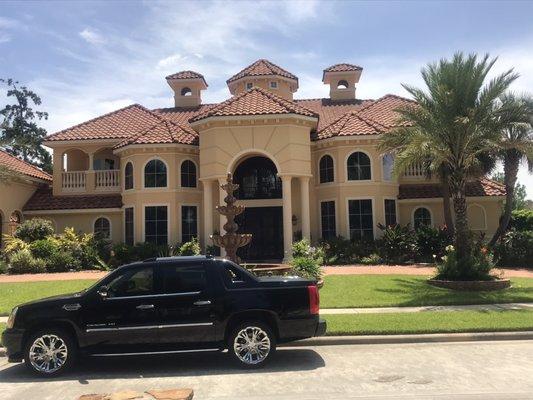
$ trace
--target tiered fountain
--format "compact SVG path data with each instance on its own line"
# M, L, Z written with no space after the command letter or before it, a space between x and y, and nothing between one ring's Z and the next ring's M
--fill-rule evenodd
M225 190L228 195L224 198L225 206L220 205L216 207L218 213L226 217L227 221L223 227L226 233L224 235L214 234L210 236L215 245L225 249L227 258L236 263L239 264L241 260L237 255L237 249L250 243L252 236L251 234L237 234L238 226L234 220L236 216L242 214L244 211L245 207L241 205L235 205L236 199L233 194L239 187L239 185L232 182L232 177L231 173L228 173L226 183L220 186L224 190Z

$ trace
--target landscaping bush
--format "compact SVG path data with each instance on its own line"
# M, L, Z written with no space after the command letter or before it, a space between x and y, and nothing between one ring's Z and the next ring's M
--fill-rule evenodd
M35 258L32 256L31 251L27 248L15 252L11 256L9 262L8 269L8 273L13 274L37 273L41 273L46 271L46 264L44 260Z
M493 260L491 255L487 248L482 245L481 240L473 243L468 267L459 269L458 264L457 254L453 245L446 246L445 254L442 258L441 262L437 264L437 272L436 279L445 280L461 281L482 280L491 280L496 278L490 273L494 265Z
M379 254L374 253L366 257L361 258L359 262L364 265L375 265L382 264L384 260L383 260Z
M509 225L509 228L519 231L533 231L533 210L525 209L517 210L512 211L511 218Z
M378 241L378 248L379 254L387 264L401 264L413 260L417 249L417 239L415 233L407 226L402 226L398 224L385 227L382 225L377 225L383 232L382 236Z
M293 267L293 271L299 276L306 278L320 280L322 272L320 268L324 259L324 252L321 246L312 247L307 239L303 239L293 243L292 248L293 258L291 261L291 266Z
M494 252L499 266L508 267L533 267L533 230L521 231L512 230L506 233L495 246Z
M40 258L46 260L50 258L56 254L59 250L59 246L57 241L52 238L45 239L41 239L30 243L29 247L32 254L35 258Z
M376 252L376 246L374 241L366 240L350 240L339 236L322 242L321 246L324 250L325 254L324 259L325 264L330 265L334 265L351 264L359 262L362 258L367 257Z
M415 260L419 262L438 262L444 256L446 247L451 244L452 240L445 228L434 228L426 226L421 226L415 231L416 235L416 243L417 249L415 255Z
M25 221L18 226L14 232L13 236L22 240L28 243L38 240L44 239L54 234L54 229L53 225L51 221L39 218L33 218Z
M78 271L82 269L83 265L81 261L73 256L70 252L64 251L57 251L48 258L45 263L47 272L59 272Z
M194 238L190 241L182 244L179 248L179 254L177 255L184 256L190 256L199 255L201 254L201 250L199 242L197 238Z

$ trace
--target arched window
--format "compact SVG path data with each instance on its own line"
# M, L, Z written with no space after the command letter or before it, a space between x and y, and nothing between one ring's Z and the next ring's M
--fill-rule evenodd
M133 170L133 166L131 162L128 162L125 167L124 177L125 187L126 190L131 189L133 189L134 185Z
M345 80L340 80L337 85L337 89L347 89L349 86L348 82Z
M109 219L108 219L104 217L100 217L95 220L94 225L94 231L93 229L95 236L96 236L100 238L110 238L111 232L111 227Z
M370 158L365 153L361 152L354 152L348 157L347 164L347 168L348 180L371 180L371 167Z
M391 181L392 179L392 175L394 160L394 156L391 154L384 154L382 158L383 178L384 181Z
M426 226L431 226L432 224L431 214L429 210L424 207L420 207L415 210L413 217L413 224L415 229L418 229L419 227Z
M237 194L237 199L265 199L282 198L281 187L281 180L277 175L277 169L274 163L269 158L259 156L249 158L240 163L236 169L234 175L234 182L240 185Z
M167 168L164 162L157 159L153 159L147 163L144 169L144 186L148 188L159 187L167 187Z
M188 87L184 87L181 91L181 95L184 96L192 96L192 90Z
M320 183L334 182L334 166L333 159L330 155L325 155L320 159L319 166Z
M196 178L196 166L193 162L189 160L185 160L181 165L181 187L189 187L193 188L197 187Z

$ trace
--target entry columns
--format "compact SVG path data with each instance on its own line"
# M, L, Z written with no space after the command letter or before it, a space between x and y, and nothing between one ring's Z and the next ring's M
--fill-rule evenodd
M213 180L205 180L202 182L203 186L203 206L204 228L204 249L210 244L210 236L213 232L213 203L212 198L213 190L212 192L213 184Z
M288 261L292 256L292 240L293 236L292 227L292 203L291 188L292 176L281 176L282 184L283 215L283 230L284 252L284 261Z
M226 178L219 178L218 180L219 194L219 203L218 205L224 206L225 204L224 199L226 195L225 191L220 186L226 183ZM226 217L222 215L219 215L220 220L219 233L220 235L224 235L225 231L223 227L226 222ZM221 257L225 257L226 253L224 248L220 248L220 253Z
M310 240L310 217L309 194L309 183L310 177L299 177L300 182L301 210L301 218L302 238Z

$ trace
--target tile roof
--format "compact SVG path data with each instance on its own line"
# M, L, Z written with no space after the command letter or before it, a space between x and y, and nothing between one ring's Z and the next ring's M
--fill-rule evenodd
M353 64L343 63L339 63L341 64L336 64L324 69L324 72L338 72L355 71L359 71L363 69L362 67Z
M202 79L206 86L207 86L207 84L203 75L194 71L186 70L187 71L182 71L166 76L165 80L186 79Z
M47 137L46 141L80 140L99 139L125 139L143 131L161 121L161 117L137 103L126 107L98 117L53 134Z
M381 134L385 129L385 127L371 120L366 119L359 116L359 111L353 111L343 115L338 119L313 135L313 139L324 139L335 136L345 136L366 135Z
M398 122L399 115L395 110L401 107L411 105L415 106L416 102L412 100L395 95L387 94L364 107L360 111L358 115L369 120L371 120L387 128L393 128L404 124Z
M47 181L52 181L52 176L38 168L29 163L19 159L3 150L0 149L0 165L6 166L7 168L20 174Z
M122 208L122 198L120 194L98 195L53 196L52 192L52 188L46 187L42 187L37 190L27 202L23 208L23 211L56 210L79 209L117 208Z
M318 114L302 106L295 102L287 100L259 87L253 87L252 89L242 92L194 117L189 121L193 122L210 117L219 116L233 116L283 114L297 114L312 117L318 117Z
M198 144L198 134L188 125L184 128L173 122L168 120L161 120L160 122L137 135L121 142L113 148L118 149L128 145L137 144L151 144L170 143L193 144Z
M399 187L399 192L398 199L441 198L442 194L441 188L439 184L401 184ZM469 197L497 196L505 196L505 189L504 185L486 178L484 178L468 183L466 189L466 195Z
M296 76L275 64L265 59L261 59L256 61L239 72L231 77L226 81L228 84L244 77L251 76L259 76L276 75L295 80L299 80Z

